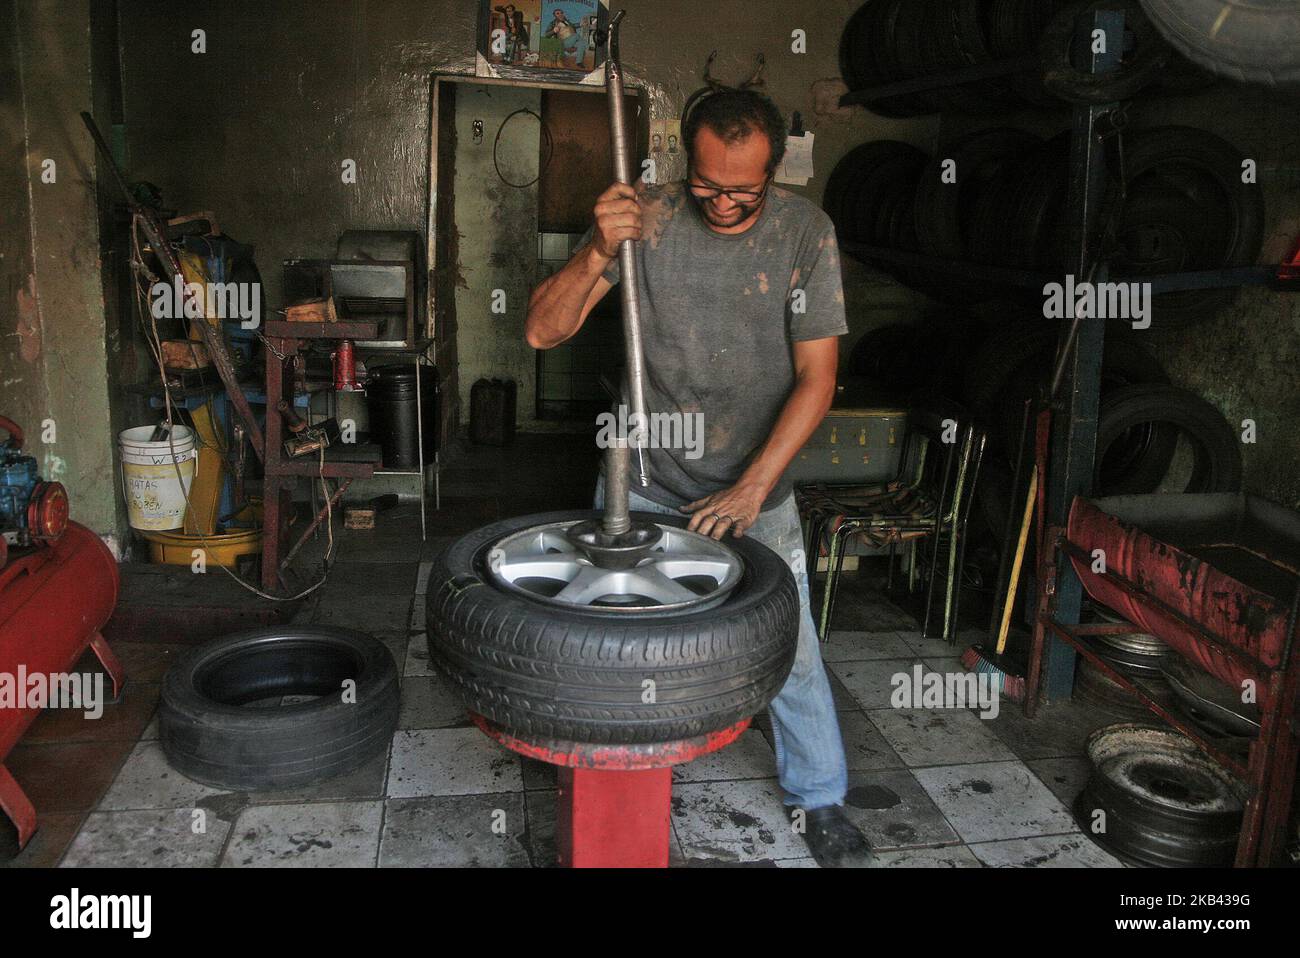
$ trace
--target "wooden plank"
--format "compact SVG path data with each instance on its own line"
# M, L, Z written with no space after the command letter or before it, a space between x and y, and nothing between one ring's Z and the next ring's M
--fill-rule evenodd
M271 338L288 339L331 339L372 340L378 337L380 325L379 321L363 321L311 323L275 320L266 322L265 335Z

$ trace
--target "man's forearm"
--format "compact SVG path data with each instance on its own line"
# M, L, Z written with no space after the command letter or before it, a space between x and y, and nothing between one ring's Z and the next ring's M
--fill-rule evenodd
M577 252L563 268L536 287L530 297L525 333L530 346L540 349L549 349L569 339L580 329L585 318L583 313L587 300L610 260L602 256L591 243Z
M835 390L835 377L811 375L799 380L787 400L767 441L758 455L742 475L740 482L757 484L762 488L764 496L775 486L789 464L825 417L833 401Z

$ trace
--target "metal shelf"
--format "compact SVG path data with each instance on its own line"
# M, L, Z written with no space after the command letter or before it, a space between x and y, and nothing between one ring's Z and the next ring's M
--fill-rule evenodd
M866 107L872 102L893 97L960 85L1013 74L1030 72L1039 68L1040 62L1036 54L987 62L949 71L889 83L846 93L839 100L839 106L861 105Z
M376 468L372 475L411 478L417 478L419 485L420 517L422 540L427 539L426 497L427 473L432 467L435 487L435 511L440 511L440 453L435 450L431 459L426 457L424 440L423 403L423 389L420 367L426 363L436 369L436 364L426 355L435 342L430 337L413 342L394 345L380 345L358 342L353 345L357 353L372 356L409 356L415 369L416 391L418 468L409 470Z

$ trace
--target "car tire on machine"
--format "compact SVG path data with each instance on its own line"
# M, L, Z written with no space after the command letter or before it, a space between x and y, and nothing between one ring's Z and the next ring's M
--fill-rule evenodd
M356 630L324 626L287 626L250 630L221 637L191 650L169 670L163 682L160 727L161 744L169 764L184 775L202 783L230 789L282 789L306 785L353 770L386 748L396 728L400 705L399 674L392 655L382 641ZM288 695L315 695L314 700L280 707L247 707L247 703ZM345 696L344 682L355 681L354 696Z
M761 711L780 690L794 662L801 604L793 576L781 556L749 537L726 541L742 562L744 574L718 606L672 613L618 611L537 601L499 585L487 567L489 549L505 537L546 523L599 518L599 511L542 514L508 519L485 526L455 541L434 561L427 597L427 639L431 663L456 686L468 709L517 735L535 739L626 745L679 741L725 729ZM676 517L633 513L634 519L682 528L687 521Z

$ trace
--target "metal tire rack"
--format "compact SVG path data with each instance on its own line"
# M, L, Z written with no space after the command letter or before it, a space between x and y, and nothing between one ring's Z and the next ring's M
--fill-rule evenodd
M1062 428L1053 432L1047 497L1049 522L1061 526L1072 497L1090 492L1097 424L1105 321L1085 320L1080 323L1057 414ZM1122 132L1122 101L1076 105L1073 110L1067 213L1072 261L1063 269L1085 278L1093 268L1096 281L1105 280L1108 266L1101 260L1103 237L1097 233L1109 177L1107 153ZM843 251L863 258L946 272L959 278L1031 289L1063 278L1059 275L934 257L927 254L875 245L844 243ZM841 106L862 105L900 95L925 91L1038 69L1037 56L1021 56L848 92L839 101ZM1266 265L1174 273L1143 277L1154 293L1271 284L1278 278L1276 270ZM1074 658L1071 648L1054 640L1046 651L1046 698L1069 698L1073 686ZM1068 569L1055 597L1055 621L1064 624L1078 623L1082 597L1081 586ZM1084 42L1095 28L1112 35L1123 35L1124 13L1118 8L1094 10L1091 21L1079 27ZM1121 52L1112 43L1105 54L1091 54L1090 71L1099 74L1118 70ZM1069 335L1070 321L1062 321L1061 344Z
M1087 646L1087 639L1102 632L1138 629L1131 624L1080 625L1083 587L1071 563L1057 556L1082 555L1065 535L1066 518L1073 498L1091 493L1106 320L1065 320L1058 341L1058 357L1074 342L1059 397L1052 410L1061 428L1052 430L1043 534L1025 712L1032 719L1041 696L1048 701L1072 696L1077 651L1138 698L1142 705L1191 739L1211 759L1246 782L1250 791L1236 857L1236 866L1269 865L1282 845L1300 750L1296 733L1296 697L1300 692L1300 660L1294 655L1300 590L1292 606L1286 651L1280 668L1258 670L1260 678L1275 694L1247 763L1237 761L1098 658ZM1069 166L1068 221L1071 262L1064 265L1077 276L1105 281L1104 236L1098 232L1109 179L1108 150L1122 132L1122 101L1074 106ZM845 243L844 251L868 258L945 271L962 278L1034 289L1062 278L1054 275L943 259L903 250ZM875 100L1030 70L1039 66L1036 57L1020 57L851 92L840 99L841 105L865 105ZM1283 278L1275 267L1251 266L1148 276L1153 293L1272 284ZM1078 30L1087 34L1098 28L1111 36L1122 35L1125 14L1119 9L1096 9ZM1119 69L1120 52L1113 43L1105 54L1091 53L1090 72L1101 75ZM1296 278L1295 262L1284 268L1287 281ZM1107 575L1131 593L1137 587ZM1223 652L1222 641L1204 640ZM1083 36L1077 49L1090 49Z

